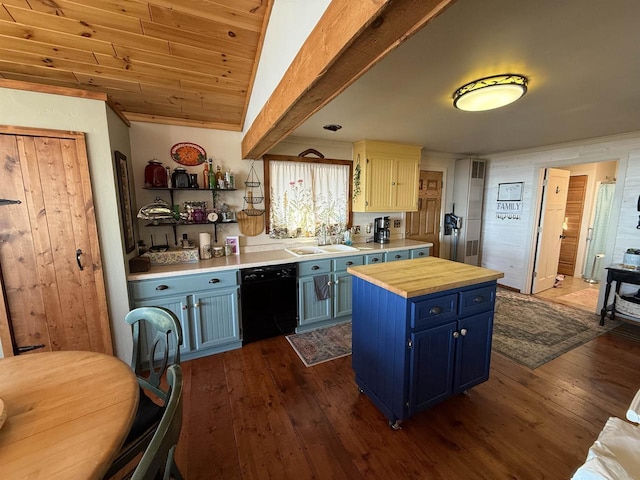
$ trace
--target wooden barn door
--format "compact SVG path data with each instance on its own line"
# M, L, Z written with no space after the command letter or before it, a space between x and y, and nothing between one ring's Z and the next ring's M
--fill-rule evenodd
M112 353L112 347L102 268L84 137L82 133L52 131L0 126L0 158L3 174L0 184L0 266L3 298L0 307L0 335L5 356L33 351L84 350Z

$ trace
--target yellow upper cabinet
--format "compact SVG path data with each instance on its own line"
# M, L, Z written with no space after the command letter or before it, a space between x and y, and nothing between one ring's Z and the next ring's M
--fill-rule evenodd
M421 146L405 145L376 141L364 140L354 143L353 190L353 200L352 211L357 212L384 212L417 211L418 195L419 171L421 152Z

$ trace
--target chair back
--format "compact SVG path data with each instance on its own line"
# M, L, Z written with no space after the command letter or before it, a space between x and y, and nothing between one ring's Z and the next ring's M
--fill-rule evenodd
M133 344L133 351L131 367L137 375L140 386L151 391L163 400L167 400L167 393L160 388L161 379L170 364L180 364L180 352L179 348L183 341L182 329L178 317L172 312L164 307L141 307L130 311L125 317L125 321L132 326Z
M182 398L183 388L182 371L180 365L176 364L167 367L167 379L169 386L168 398L165 410L159 425L132 476L131 480L151 480L157 478L158 474L162 473L162 478L167 479L171 476L175 478L182 478L174 462L173 455L180 436L182 421Z

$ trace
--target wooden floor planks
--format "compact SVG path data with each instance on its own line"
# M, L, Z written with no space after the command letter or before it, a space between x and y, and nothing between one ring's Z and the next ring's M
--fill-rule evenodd
M185 415L177 456L178 465L187 480L208 479L511 479L567 479L584 460L586 452L609 416L623 416L640 383L640 345L606 334L532 371L496 353L492 357L491 380L471 390L469 395L456 396L405 421L402 431L391 431L384 417L356 387L349 356L309 368L305 367L283 337L253 343L241 349L182 363L185 374Z

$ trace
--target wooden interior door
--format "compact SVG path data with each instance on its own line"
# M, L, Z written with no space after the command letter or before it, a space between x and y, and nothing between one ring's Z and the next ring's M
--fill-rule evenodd
M546 184L544 188L542 209L537 248L532 293L534 294L553 287L558 267L561 241L563 233L563 226L570 172L565 170L549 168L546 171Z
M441 207L441 203L443 176L442 172L428 171L420 171L419 187L418 192L418 211L407 213L407 225L406 238L434 243L430 253L434 257L439 257L439 242Z
M0 267L2 271L2 286L5 308L0 310L0 330L4 355L23 353L38 345L44 346L34 351L69 350L88 350L112 354L112 346L101 261L84 137L82 133L62 132L0 126L0 157L3 163L3 179L0 186L0 239Z
M583 213L585 196L587 187L588 175L570 176L564 223L566 227L564 231L564 237L561 242L560 254L558 268L558 273L566 275L574 275Z

